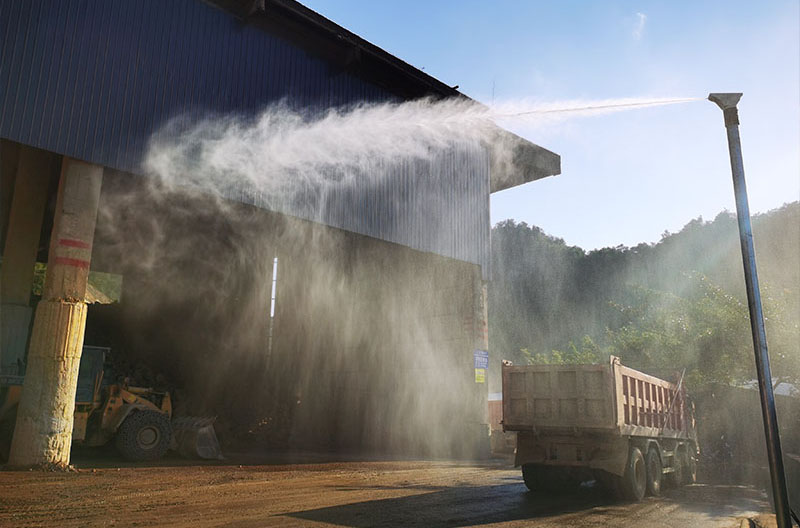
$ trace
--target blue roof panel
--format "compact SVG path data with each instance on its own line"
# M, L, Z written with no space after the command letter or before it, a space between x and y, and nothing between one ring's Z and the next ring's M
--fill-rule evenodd
M396 95L313 54L293 43L200 0L0 0L0 58L0 137L131 173L139 173L149 137L169 120L182 115L191 122L211 113L252 115L274 102L285 101L290 107L316 113L332 107L363 102L397 101ZM488 270L489 198L488 154L466 148L437 156L435 164L409 160L387 181L338 189L332 194L309 193L309 198L320 210L305 206L284 211L344 229L483 265ZM231 198L267 207L264 197L250 189L238 189Z

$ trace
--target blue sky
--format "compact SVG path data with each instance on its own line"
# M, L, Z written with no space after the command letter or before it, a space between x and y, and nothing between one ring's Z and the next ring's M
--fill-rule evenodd
M744 91L739 107L745 167L752 212L762 212L800 198L800 3L796 0L761 2L629 2L527 1L301 0L304 4L377 45L478 100L486 102L532 98L539 101L588 100L628 97L704 97L711 91ZM693 217L711 219L723 209L735 210L722 112L712 102L699 102L582 118L544 127L510 126L515 132L562 155L562 175L492 195L492 223L511 218L542 227L545 231L587 249L658 241L665 230L675 232Z

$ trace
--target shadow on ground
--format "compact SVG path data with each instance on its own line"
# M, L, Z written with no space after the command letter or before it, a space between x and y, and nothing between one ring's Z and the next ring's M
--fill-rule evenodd
M595 490L586 490L579 493L563 495L541 495L528 492L521 482L489 486L440 488L428 491L410 487L415 492L424 492L404 497L361 502L339 506L296 512L288 515L300 519L357 528L376 526L415 526L440 527L469 526L537 518L583 510L607 504L609 500ZM373 489L366 487L358 490Z
M622 522L631 520L632 511L648 509L656 504L671 505L679 504L683 510L721 518L738 516L744 511L759 511L765 507L765 497L760 491L736 486L718 486L698 485L667 491L661 498L647 498L642 503L632 504L620 502L610 497L600 489L588 487L566 494L547 494L528 492L524 485L520 483L472 487L419 488L409 487L415 494L405 497L358 502L345 505L294 512L288 515L295 518L355 528L378 526L423 526L432 528L470 526L517 521L545 520L550 517L561 519L564 514L588 515L597 520L602 519L609 526L615 525L615 519ZM340 491L356 491L388 488L336 488Z

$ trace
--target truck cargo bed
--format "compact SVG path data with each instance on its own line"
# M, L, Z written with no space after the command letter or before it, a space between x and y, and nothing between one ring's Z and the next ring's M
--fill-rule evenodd
M634 436L646 436L687 437L690 431L685 406L685 390L672 383L621 365L618 358L613 357L607 365L537 365L515 366L504 364L502 371L503 393L503 427L505 431L527 431L602 432Z

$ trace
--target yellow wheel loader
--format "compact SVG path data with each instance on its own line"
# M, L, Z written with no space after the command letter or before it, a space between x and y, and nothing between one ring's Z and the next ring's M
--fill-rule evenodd
M82 353L77 386L72 440L74 445L89 446L102 446L114 440L117 449L124 458L135 461L152 460L162 457L170 447L184 455L210 459L221 458L220 448L213 428L213 419L184 417L172 421L172 400L169 392L146 388L129 386L127 381L120 383L108 383L104 366L108 348L85 346ZM24 376L0 376L0 461L7 461L16 418L16 410L23 387Z

